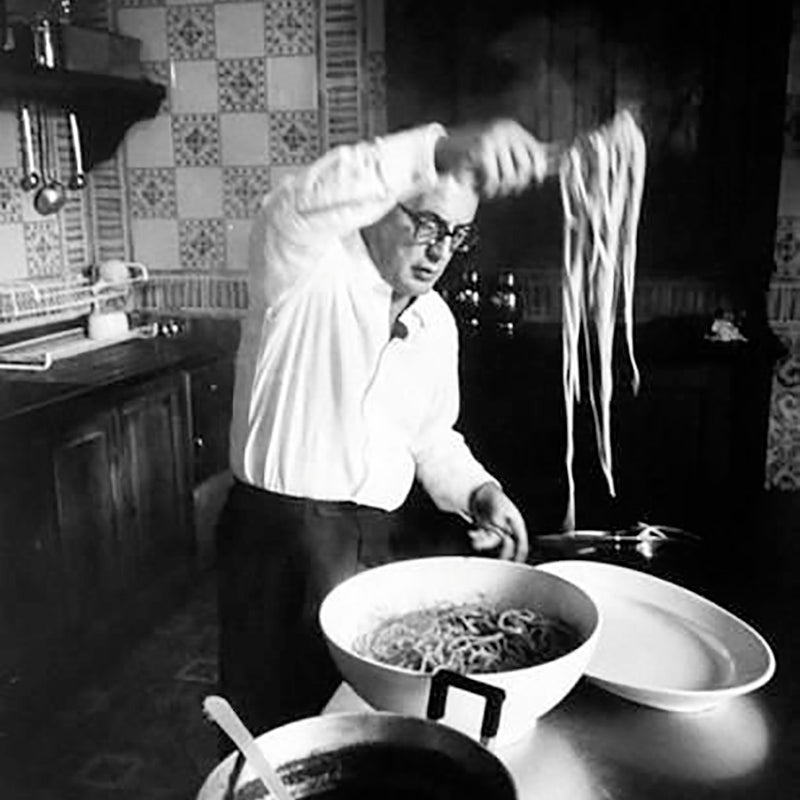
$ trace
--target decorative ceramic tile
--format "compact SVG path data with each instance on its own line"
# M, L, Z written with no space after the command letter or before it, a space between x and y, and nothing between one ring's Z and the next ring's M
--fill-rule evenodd
M784 279L772 279L766 298L766 305L767 317L771 325L800 322L800 280Z
M131 220L131 230L132 256L134 260L144 263L151 272L155 270L172 270L180 267L180 254L178 241L178 219L173 220L155 219L141 219L137 218Z
M228 219L226 223L226 238L227 258L226 269L230 272L247 272L249 263L249 239L252 226L252 220L236 219Z
M212 5L188 5L168 8L166 20L168 49L170 57L177 59L197 60L214 58L216 54L214 23L214 9Z
M180 265L184 268L211 271L224 269L226 260L225 247L224 224L223 220L205 219L201 220L179 220Z
M142 68L144 77L162 85L166 87L166 92L157 113L162 114L168 113L171 109L170 95L173 82L170 65L175 63L167 60L161 60L157 61L142 61Z
M269 179L270 175L268 167L225 167L223 173L224 197L224 217L229 218L250 218L255 214L264 196L269 190Z
M48 276L59 275L63 272L64 268L60 243L60 233L58 220L52 218L39 222L24 223L24 233L29 276Z
M0 252L3 256L0 260L0 280L12 280L27 277L28 273L28 268L24 228L23 223L0 224Z
M317 59L313 56L283 56L267 58L267 90L268 106L270 110L308 110L318 108L318 70Z
M362 73L362 33L355 3L347 3L346 14L338 4L325 2L322 8L320 70L323 82L321 89L326 110L322 146L326 150L338 145L353 142L363 137L365 128L362 111L363 80Z
M179 166L207 166L220 164L219 116L215 114L172 115L173 140L175 149L175 164Z
M92 262L92 250L89 225L88 199L85 191L68 191L66 203L59 214L60 218L61 244L64 264L70 271L80 271Z
M784 137L784 147L783 152L784 158L795 158L800 157L800 93L787 94L785 110Z
M800 490L800 358L797 353L791 353L777 365L774 377L767 438L766 486L786 490Z
M313 54L316 50L317 20L317 7L314 0L272 0L265 7L265 46L267 55L300 55Z
M73 782L82 786L105 790L112 790L123 789L133 781L135 775L143 766L143 760L134 754L118 754L104 753L93 756L73 777Z
M19 157L19 127L15 113L9 110L2 110L0 113L0 168L5 167L16 167L20 164Z
M220 117L220 130L222 163L226 165L259 166L269 164L269 117L267 113L222 113Z
M309 163L319 155L319 119L316 111L270 111L270 158L272 163L280 165Z
M132 7L131 8L164 6L166 4L166 0L116 0L121 8Z
M222 111L232 112L241 111L266 111L266 87L265 62L263 58L220 60L217 64L217 78L219 86L219 104Z
M780 187L778 209L778 215L800 215L800 158L784 158L781 166Z
M176 172L176 184L178 217L182 219L203 218L217 218L222 216L223 200L223 188L222 169L218 167L177 167Z
M367 105L372 108L381 107L386 105L386 72L385 53L376 51L367 54L366 59L367 85Z
M128 170L127 175L131 217L136 218L173 218L177 215L176 194L175 168L134 168Z
M141 121L132 126L128 131L124 140L128 166L133 168L146 167L166 167L173 166L175 162L173 135L172 116L165 114L161 114L151 119Z
M386 41L385 30L385 0L371 0L363 4L364 24L364 42L367 52L380 51L384 50Z
M89 175L90 191L92 210L94 257L99 261L111 258L119 258L126 259L130 257L128 242L128 214L125 187L120 159L116 156L95 166Z
M21 200L22 192L19 185L20 174L18 169L10 168L0 168L0 224L17 223L22 223L22 204Z
M171 78L172 82L171 87L172 109L173 113L212 113L218 111L219 105L217 82L217 62L213 60L201 61L177 61L173 63Z
M777 223L775 253L776 273L778 278L785 278L795 276L800 277L800 216L779 216Z
M167 41L166 14L166 9L158 7L149 7L145 8L124 8L119 10L117 16L117 24L119 33L137 38L142 41L141 54L141 59L147 61L154 61L167 59L169 53Z
M262 2L240 2L233 4L217 5L215 9L215 26L217 57L221 59L234 58L263 57L265 50L265 7L269 4Z

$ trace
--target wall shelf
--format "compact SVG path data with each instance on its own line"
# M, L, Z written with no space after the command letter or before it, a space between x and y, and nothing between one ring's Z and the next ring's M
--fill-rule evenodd
M22 67L13 54L0 54L0 107L7 105L13 109L16 102L40 103L48 106L74 110L78 119L84 152L84 164L86 171L111 157L117 149L127 131L135 122L155 116L166 94L165 86L146 79L134 79L107 75L52 69Z

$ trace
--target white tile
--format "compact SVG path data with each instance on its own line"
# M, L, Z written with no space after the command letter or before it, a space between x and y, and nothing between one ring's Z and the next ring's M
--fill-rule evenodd
M270 186L274 188L286 177L294 174L304 168L299 165L294 166L290 165L278 165L270 167Z
M142 41L141 57L143 61L165 60L168 55L166 25L166 8L123 8L118 11L118 27L120 33L138 38Z
M0 280L10 280L27 277L28 273L24 234L24 229L22 223L15 223L11 224L0 224L0 252L2 256L0 260Z
M126 135L127 167L154 167L175 166L171 124L171 115L163 114L149 120L143 120L133 125Z
M222 168L217 167L177 167L176 172L176 188L178 217L182 219L221 217L223 204Z
M239 58L264 56L265 44L264 3L254 2L252 3L232 3L217 5L215 9L215 16L217 56L221 58Z
M29 192L23 192L21 196L22 212L22 218L24 222L38 222L43 220L45 218L34 208L34 201L38 190L34 190Z
M226 241L226 270L237 272L245 272L248 268L248 255L249 237L252 226L252 220L227 220L225 229Z
M267 59L267 104L270 109L307 110L318 108L318 68L316 56L286 56L284 57L272 57Z
M264 113L222 113L220 120L222 163L226 165L249 166L265 166L268 162L269 116Z
M800 159L787 158L782 161L778 214L788 216L800 216Z
M19 164L19 128L16 115L13 111L0 111L0 168L5 167L17 167Z
M199 112L216 112L219 106L217 80L217 60L203 60L201 61L173 61L171 67L171 110L176 113Z
M178 220L131 219L132 258L145 264L151 269L156 270L178 269L180 265L178 237Z
M385 13L384 0L371 0L365 4L366 20L366 38L365 43L367 52L380 51L384 50L386 38L385 33Z

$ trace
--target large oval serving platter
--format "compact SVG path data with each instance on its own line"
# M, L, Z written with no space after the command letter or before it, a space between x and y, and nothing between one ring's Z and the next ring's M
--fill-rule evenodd
M608 691L643 705L673 711L700 711L712 708L733 697L748 693L764 685L775 672L775 657L769 645L756 630L731 613L703 597L677 585L634 569L589 560L565 560L542 563L536 567L573 582L585 590L601 608L604 616L603 631L586 673L587 678Z

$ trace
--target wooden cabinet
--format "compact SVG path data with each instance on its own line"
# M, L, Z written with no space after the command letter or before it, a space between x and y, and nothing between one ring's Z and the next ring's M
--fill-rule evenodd
M190 377L193 453L193 484L198 485L228 468L229 432L231 416L235 361L232 356L226 356L191 371Z
M0 554L0 719L12 698L28 690L22 663L43 658L54 635L63 629L66 613L64 606L60 571L61 557L57 534L53 524L50 443L37 414L31 417L0 425Z
M193 447L193 463L192 472L194 503L195 533L199 567L210 567L215 561L215 533L216 523L230 487L232 479L229 467L229 431L231 419L235 361L234 355L226 355L219 359L190 371L191 421L191 431Z
M119 464L117 453L117 419L114 409L83 409L76 422L66 424L61 415L51 420L52 430L53 499L54 507L53 532L58 544L61 564L60 580L68 629L77 630L99 610L115 600L115 595L128 588L124 577L125 559L122 550L120 507L121 495Z
M191 494L188 383L185 374L179 371L135 385L98 392L2 423L0 529L0 715L13 713L15 725L36 717L58 689L80 679L87 669L95 667L98 654L110 654L158 616L167 600L186 588L196 568Z
M187 397L183 376L176 375L151 385L146 393L136 395L122 402L119 408L119 452L121 485L119 510L128 580L139 584L191 563L193 552L189 473Z

